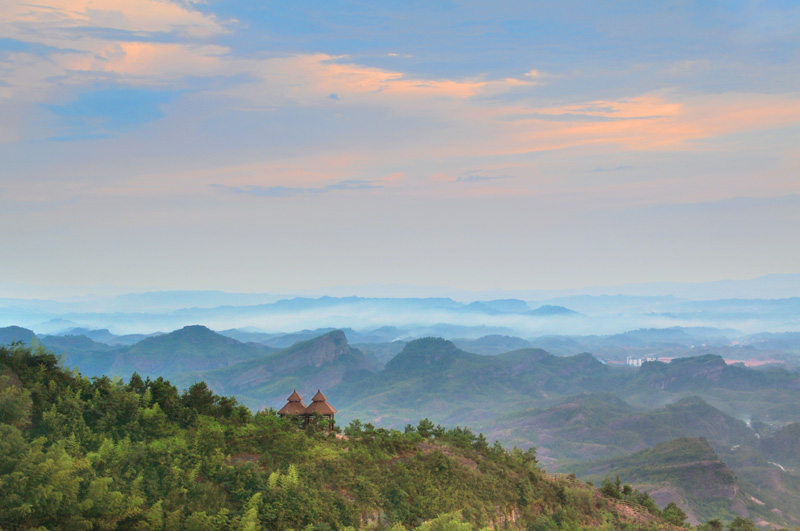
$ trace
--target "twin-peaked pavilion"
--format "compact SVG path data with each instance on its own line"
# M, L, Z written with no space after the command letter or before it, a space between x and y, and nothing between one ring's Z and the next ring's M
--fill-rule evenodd
M314 415L318 414L328 420L333 420L337 410L328 403L326 398L319 389L312 399L312 403L306 407L300 396L295 389L288 399L287 404L277 412L279 416L300 416L304 418L307 423L313 420Z

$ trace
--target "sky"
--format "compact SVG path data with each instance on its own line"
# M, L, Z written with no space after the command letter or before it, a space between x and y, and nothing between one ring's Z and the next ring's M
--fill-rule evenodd
M218 289L241 292L282 292L369 285L445 286L464 290L553 289L645 282L698 282L800 272L800 4L794 1L430 2L292 1L43 0L32 3L5 0L0 7L0 291L15 295L41 288L88 290Z

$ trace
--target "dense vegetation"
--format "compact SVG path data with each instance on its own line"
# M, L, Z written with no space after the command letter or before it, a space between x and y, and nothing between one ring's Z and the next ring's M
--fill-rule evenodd
M302 430L294 419L279 418L272 410L253 414L233 399L215 395L201 382L182 392L162 378L144 379L135 374L128 382L101 377L91 379L61 368L54 354L19 344L0 350L0 529L108 529L171 530L337 529L371 527L469 530L481 526L503 526L538 530L592 528L603 529L655 529L669 527L662 518L621 508L616 500L571 478L551 478L537 466L535 451L506 450L465 428L445 429L425 420L402 431L381 429L354 421L340 434L325 430L321 419Z

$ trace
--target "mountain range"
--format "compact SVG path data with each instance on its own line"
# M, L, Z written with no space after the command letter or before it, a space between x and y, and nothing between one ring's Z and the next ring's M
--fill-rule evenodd
M110 374L129 378L135 371L144 377L167 376L184 388L201 379L218 393L232 394L252 408L280 408L294 388L307 398L321 388L339 411L337 418L342 425L356 418L382 426L401 428L424 417L445 425L467 424L508 445L538 448L539 458L550 466L592 478L619 473L623 479L651 492L661 501L677 501L698 520L725 501L727 514L758 515L766 522L785 524L793 522L792 500L800 499L800 481L795 470L800 464L800 374L777 366L753 368L727 362L719 355L707 354L650 362L634 367L605 363L587 352L558 357L532 345L537 341L499 335L452 341L433 337L351 346L347 336L380 340L395 336L401 328L365 333L335 329L280 349L256 342L243 342L196 325L123 345L104 330L88 332L115 344L100 343L85 335L41 336L40 342L64 356L64 361L90 375ZM723 343L718 330L698 329L639 330L608 337L561 338L562 342L608 342L621 348L677 344L702 338ZM698 469L706 461L712 464L699 477L749 494L745 495L696 497L688 486L692 476L671 476L669 471ZM238 331L239 337L286 342L315 335L315 331L258 337L256 332ZM0 337L34 342L33 332L17 327L0 330ZM664 453L686 456L685 463L670 469L656 457ZM697 460L699 444L682 442L687 439L704 441L714 456ZM790 337L759 336L749 339L755 344L765 341L788 341ZM637 470L644 456L659 465L653 470ZM749 496L777 510L772 519ZM781 492L770 494L769 485L781 485ZM728 486L729 470L737 479ZM481 354L467 351L471 347L484 350Z
M131 294L117 298L67 301L0 299L0 324L25 326L41 334L61 334L73 328L107 329L118 335L149 334L199 323L221 330L240 329L247 332L275 334L286 328L290 330L340 329L373 330L385 327L396 327L413 337L436 336L475 339L492 333L527 338L555 334L610 335L634 328L706 327L750 333L800 331L800 297L789 297L790 291L775 299L724 299L700 300L670 296L590 295L535 299L510 298L459 300L445 297L405 298L375 297L303 297L285 298L204 292L180 292L170 301L170 293ZM384 338L391 341L402 336Z

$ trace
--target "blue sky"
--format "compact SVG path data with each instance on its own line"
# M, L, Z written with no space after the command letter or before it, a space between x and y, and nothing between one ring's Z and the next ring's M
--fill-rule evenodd
M795 2L345 2L50 0L40 3L5 2L0 10L0 245L5 250L0 276L20 293L41 285L87 290L100 284L128 289L215 289L276 292L381 283L468 289L545 289L655 281L700 281L800 271L800 6Z

